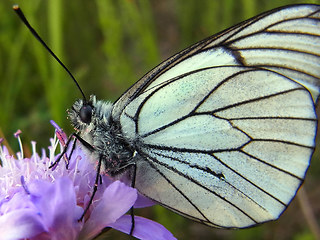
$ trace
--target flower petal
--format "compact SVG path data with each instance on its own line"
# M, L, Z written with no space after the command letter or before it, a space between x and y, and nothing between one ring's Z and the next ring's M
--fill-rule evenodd
M152 206L156 204L155 202L148 198L138 193L138 197L137 200L134 205L134 208L143 208Z
M30 238L39 234L45 231L45 226L43 225L41 217L32 209L21 209L14 211L12 211L0 217L0 225L1 239L5 239L8 240Z
M77 221L80 217L83 210L76 205L76 198L73 184L69 178L65 177L54 180L56 181L52 183L42 181L35 181L31 183L29 189L31 194L32 200L35 205L39 209L41 214L45 220L46 225L51 231L52 229L51 235L52 239L75 239L80 228L80 223Z
M98 204L96 205L91 214L80 234L80 239L90 239L97 235L104 228L110 224L113 223L129 210L135 202L137 198L137 190L130 187L119 181L115 181L105 190L103 195Z
M167 229L160 224L158 223L142 217L136 216L134 217L135 221L135 225L133 233L133 236L139 239L150 240L150 239L155 240L172 240L176 239ZM129 215L125 215L120 218L114 223L110 224L109 226L115 229L123 232L129 234L131 229L132 222L131 221L131 216Z

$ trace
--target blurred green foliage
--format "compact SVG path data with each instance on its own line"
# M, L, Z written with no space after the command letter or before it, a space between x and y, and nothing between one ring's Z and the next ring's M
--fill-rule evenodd
M264 11L287 4L304 3L320 3L320 1L266 0L146 0L96 0L88 1L36 0L24 1L20 0L14 1L0 1L0 93L1 99L0 130L9 141L14 150L19 149L11 134L19 128L23 131L24 143L35 139L41 147L47 146L49 137L53 136L53 129L48 120L53 119L68 132L72 131L66 117L66 110L76 99L81 97L79 92L67 74L33 37L11 9L14 3L18 3L33 26L52 49L68 67L75 76L86 95L96 94L99 98L114 101L131 85L158 63L178 51L204 38ZM160 221L179 239L314 239L296 201L277 222L246 230L234 231L216 230L187 220L160 207L139 212ZM316 183L319 170L319 163L313 163L313 173L308 179L312 190L311 202L319 217L319 203L319 188L313 188L312 183ZM117 233L111 233L108 238L127 239L127 236Z

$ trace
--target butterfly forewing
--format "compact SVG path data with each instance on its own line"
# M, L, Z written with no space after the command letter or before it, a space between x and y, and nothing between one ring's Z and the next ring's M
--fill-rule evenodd
M296 5L262 14L192 46L168 59L146 75L132 87L115 103L112 114L113 120L119 123L124 138L129 142L133 142L136 150L136 174L135 185L141 193L180 214L200 222L217 227L234 228L242 228L278 218L292 199L303 180L314 150L317 121L313 104L319 96L320 76L320 32L319 5Z
M119 98L113 110L114 119L118 119L123 109L127 103L143 92L149 85L162 82L190 71L205 67L232 65L242 65L255 66L262 64L258 61L263 59L264 63L263 67L274 69L281 73L305 84L316 98L319 93L319 88L320 84L318 80L320 76L319 63L320 48L319 50L320 22L319 23L320 14L320 10L318 5L296 5L273 10L243 22L222 32L195 44L171 57L159 65L144 76L125 93ZM272 63L277 59L283 58L294 60L285 56L290 50L300 54L299 57L302 61L310 55L316 55L316 60L308 64L318 64L316 68L316 74L311 74L305 70L301 71L295 68L300 68L302 63L296 60L292 62L292 69L285 66L279 66ZM243 57L241 54L252 53L256 50L260 50L260 54L264 49L269 50L274 49L267 55L253 55L252 57L255 62L251 62L251 56ZM277 38L282 38L283 40L277 42ZM161 77L164 73L169 77Z

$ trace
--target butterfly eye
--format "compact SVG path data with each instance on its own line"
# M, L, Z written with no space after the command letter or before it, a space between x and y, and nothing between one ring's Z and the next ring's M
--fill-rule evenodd
M92 114L92 107L89 105L83 105L80 110L80 111L79 115L82 122L89 124L91 122Z

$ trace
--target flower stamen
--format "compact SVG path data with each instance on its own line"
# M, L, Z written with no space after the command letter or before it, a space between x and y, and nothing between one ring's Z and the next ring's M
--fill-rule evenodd
M14 134L14 138L15 136L18 140L19 145L20 149L20 154L18 151L17 156L20 161L21 160L24 158L24 155L22 143L20 136L20 135L22 132L19 128Z

